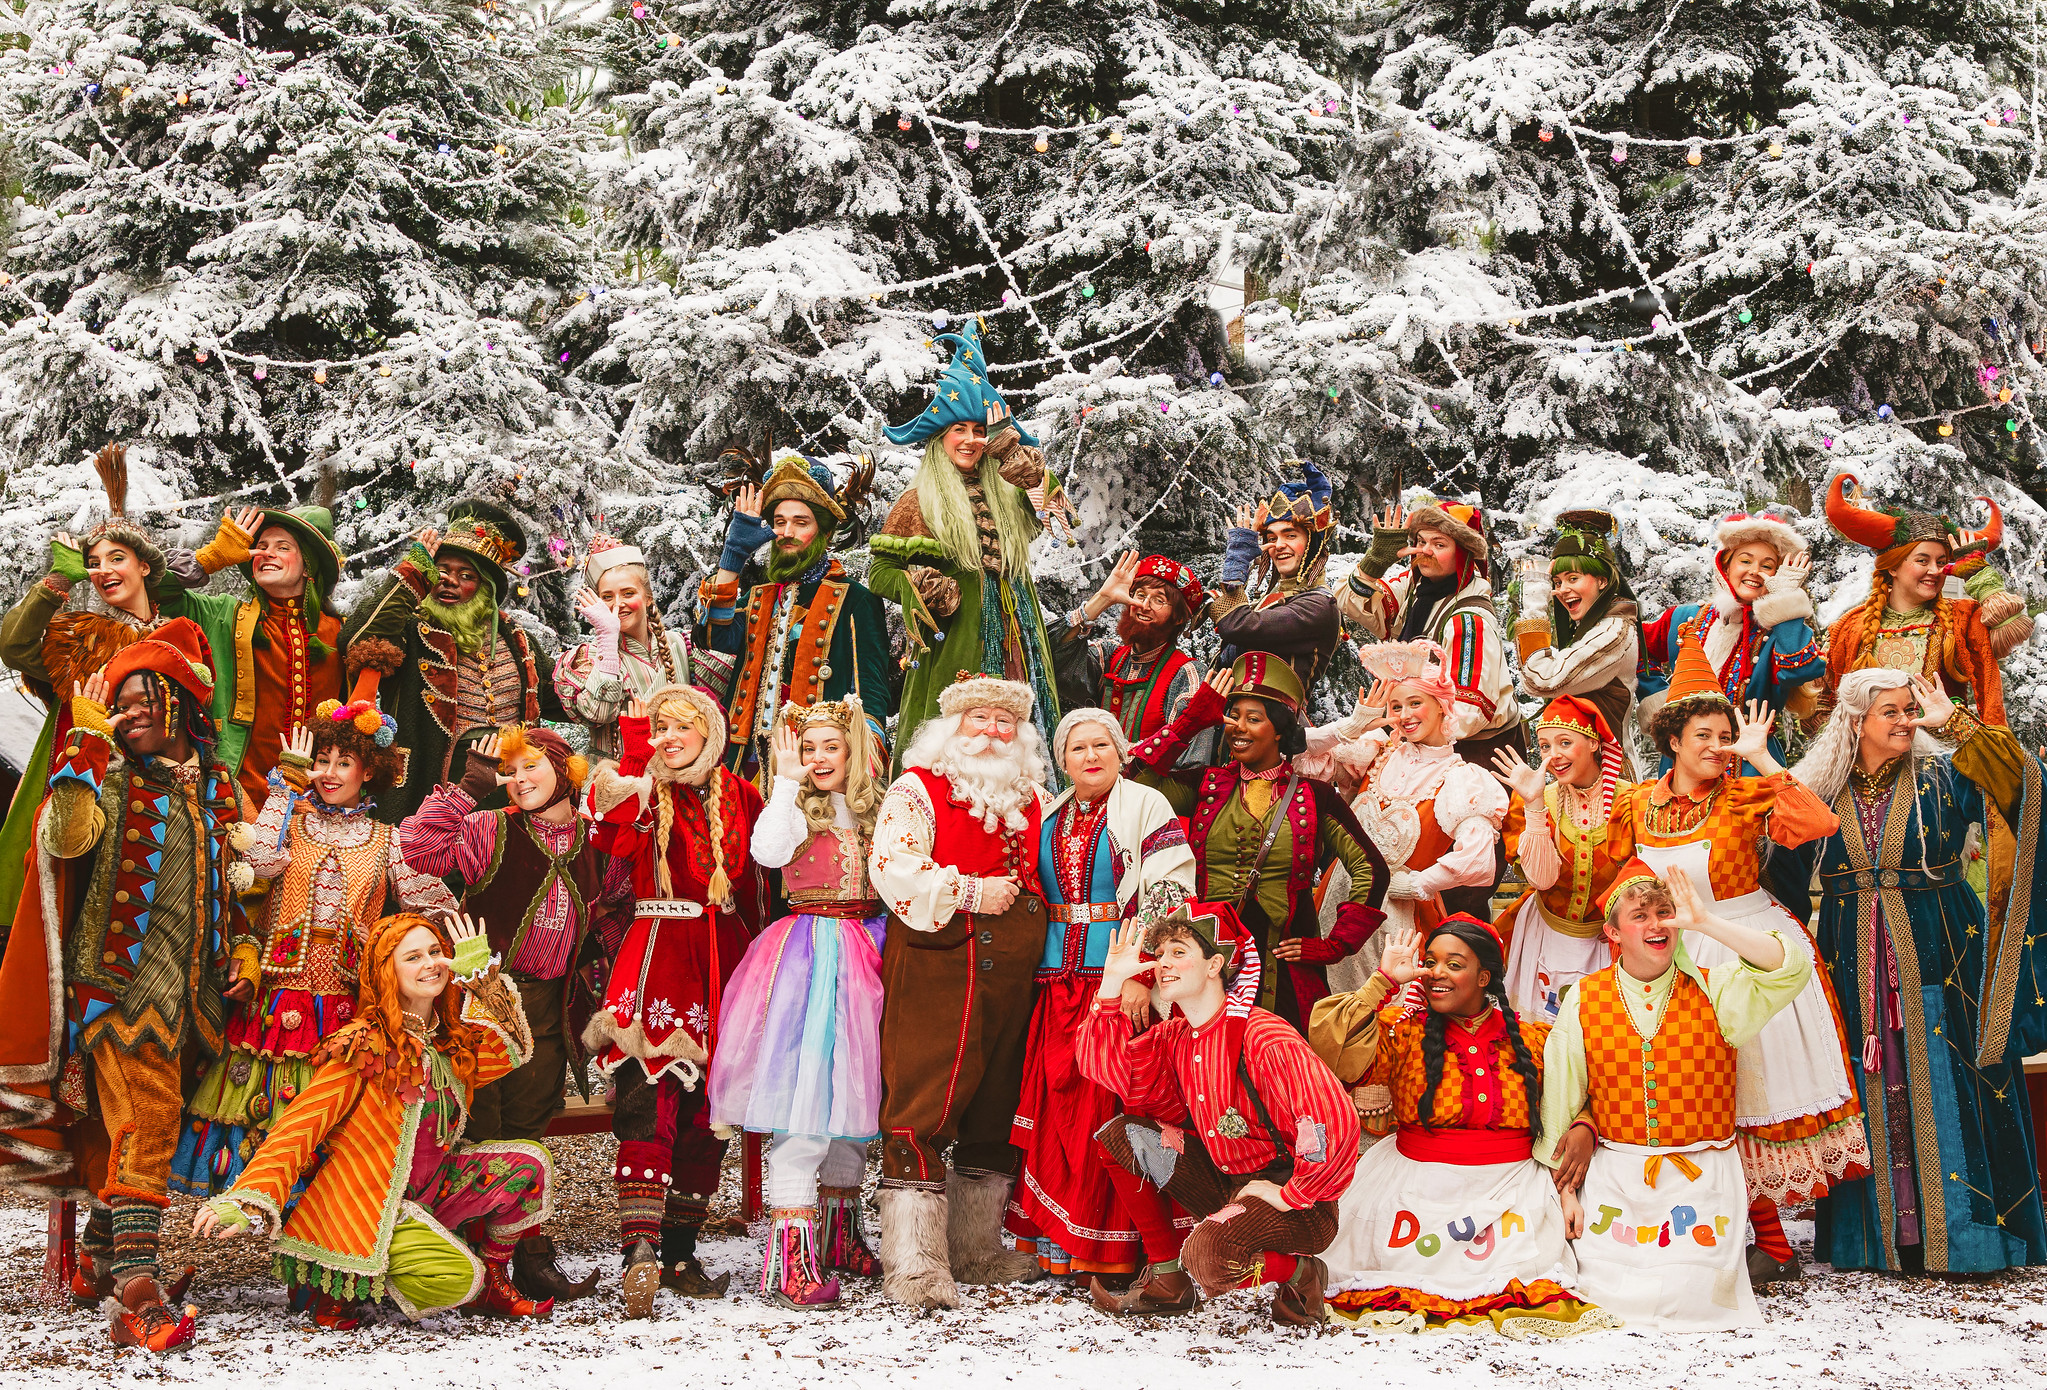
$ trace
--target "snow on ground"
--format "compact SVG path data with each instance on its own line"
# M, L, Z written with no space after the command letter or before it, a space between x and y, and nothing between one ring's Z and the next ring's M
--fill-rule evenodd
M2047 1385L2047 1272L1972 1281L1900 1280L1817 1271L1795 1290L1763 1299L1771 1326L1758 1332L1661 1339L1628 1332L1599 1333L1559 1344L1521 1345L1489 1336L1372 1336L1334 1327L1314 1335L1275 1332L1264 1315L1265 1297L1238 1292L1185 1319L1116 1325L1081 1298L1043 1285L971 1292L965 1308L917 1318L883 1301L875 1287L856 1287L838 1311L804 1317L768 1305L753 1292L759 1245L737 1236L706 1242L708 1269L734 1274L732 1294L721 1303L691 1303L664 1292L652 1323L622 1322L616 1290L559 1310L551 1323L518 1325L446 1315L413 1327L395 1316L352 1335L323 1331L284 1313L281 1289L257 1277L194 1294L203 1307L199 1342L189 1353L163 1361L109 1346L98 1314L39 1307L22 1296L37 1277L44 1236L39 1212L0 1209L0 1304L9 1319L0 1384L50 1390L144 1383L343 1390L372 1387L590 1390L677 1384L795 1390L832 1386L882 1390L944 1390L963 1385L1186 1390L1267 1385L1281 1375L1294 1387L1467 1386L1475 1379L1693 1390L1781 1385L1927 1390L1995 1385L2011 1390ZM590 1268L596 1249L562 1261L573 1274Z

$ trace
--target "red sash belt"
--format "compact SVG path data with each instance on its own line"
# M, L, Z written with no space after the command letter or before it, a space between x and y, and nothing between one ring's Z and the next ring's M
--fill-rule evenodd
M1485 1165L1524 1161L1532 1156L1532 1142L1528 1130L1446 1128L1432 1130L1417 1126L1403 1126L1396 1131L1396 1141L1400 1153L1414 1161L1463 1165Z

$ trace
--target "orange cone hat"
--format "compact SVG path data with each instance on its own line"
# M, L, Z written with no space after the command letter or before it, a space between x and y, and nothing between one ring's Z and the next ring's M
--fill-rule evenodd
M1732 703L1705 654L1701 642L1689 625L1681 631L1679 650L1672 667L1665 707L1675 706L1683 702L1701 700L1712 701L1731 708Z

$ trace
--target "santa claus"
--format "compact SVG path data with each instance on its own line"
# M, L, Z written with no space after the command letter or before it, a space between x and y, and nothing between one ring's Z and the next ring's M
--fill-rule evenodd
M888 910L881 1037L883 1168L878 1198L885 1295L920 1309L959 1304L958 1283L993 1284L1039 1277L1037 1260L1004 1247L1000 1225L1021 1155L1008 1139L1020 1089L1035 972L1046 937L1047 910L1036 872L1047 766L1028 685L964 672L940 695L940 716L920 727L880 811L870 858L871 879Z

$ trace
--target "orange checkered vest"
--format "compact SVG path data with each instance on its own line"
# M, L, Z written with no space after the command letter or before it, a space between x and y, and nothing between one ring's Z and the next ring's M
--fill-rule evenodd
M1660 1027L1654 1039L1641 1039L1629 1015L1617 979L1617 965L1582 978L1578 985L1578 1016L1585 1047L1589 1081L1591 1116L1600 1137L1613 1142L1674 1149L1733 1137L1736 1118L1736 1052L1721 1033L1713 1007L1704 990L1687 974L1679 973Z

